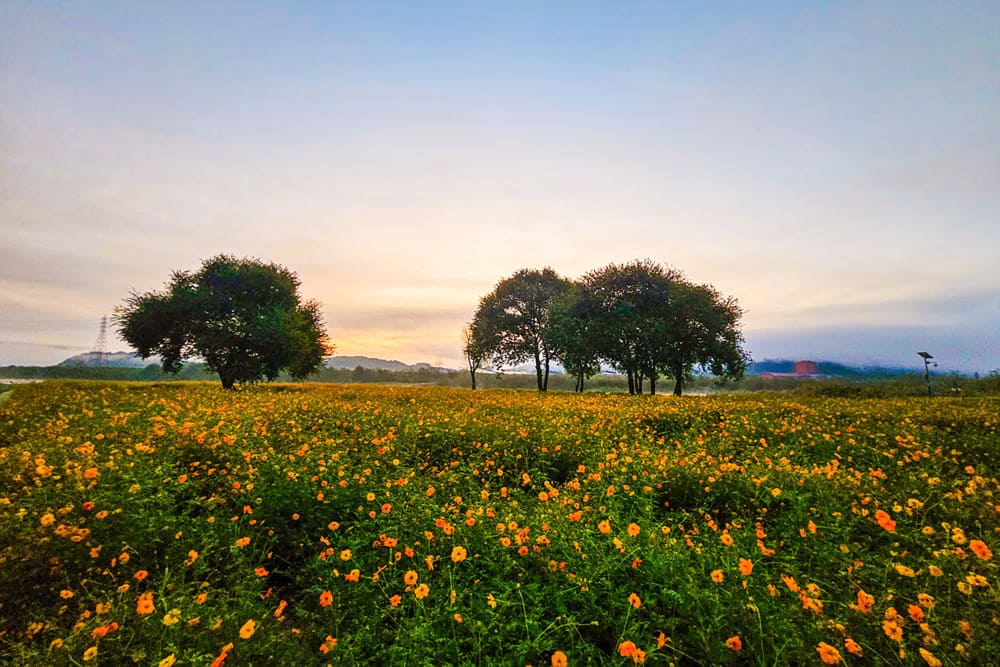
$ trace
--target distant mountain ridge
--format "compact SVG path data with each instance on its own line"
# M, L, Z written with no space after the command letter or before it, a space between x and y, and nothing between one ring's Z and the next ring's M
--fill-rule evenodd
M435 366L425 362L419 362L415 364L409 364L396 360L388 360L363 356L332 356L325 361L328 368L347 370L353 370L359 367L369 370L407 371L430 370L445 372L455 370L448 368Z
M327 368L346 370L353 370L360 366L367 370L411 371L428 370L443 372L454 370L448 368L440 367L424 362L409 364L396 360L388 360L363 356L335 356L325 359ZM151 364L158 364L160 360L156 357L144 359L132 352L110 352L101 354L97 352L85 352L68 358L56 365L59 366L113 367L144 368Z
M75 355L60 362L57 366L117 367L134 368L144 368L149 365L159 363L159 359L154 357L143 359L134 353L121 351L117 352L87 352Z
M856 377L865 375L894 376L910 374L923 371L915 367L876 366L855 366L829 361L817 361L817 374L824 375L846 377ZM751 364L747 375L759 375L763 373L792 373L795 369L795 361L786 359L766 359L759 361L755 361Z

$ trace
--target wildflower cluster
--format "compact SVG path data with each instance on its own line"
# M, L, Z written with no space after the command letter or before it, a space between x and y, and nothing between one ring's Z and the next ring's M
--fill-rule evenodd
M998 433L997 404L992 398L887 401L744 396L676 398L479 392L420 387L275 385L224 393L212 384L46 383L16 388L0 406L0 621L0 662L19 664L385 664L400 663L607 664L845 663L850 661L984 664L1000 652L997 546L1000 542L1000 487L993 464Z

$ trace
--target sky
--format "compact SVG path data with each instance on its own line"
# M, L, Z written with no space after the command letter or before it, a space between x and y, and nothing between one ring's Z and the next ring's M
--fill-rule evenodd
M162 289L173 270L196 270L205 258L224 253L278 262L299 274L302 297L320 301L336 352L461 367L461 328L497 282L522 268L550 268L571 279L614 262L651 258L740 300L747 349L756 360L779 358L919 366L918 350L932 352L943 371L986 372L1000 367L1000 6L995 2L476 2L0 1L0 365L51 364L96 346L100 321L131 293ZM108 350L127 349L111 329Z

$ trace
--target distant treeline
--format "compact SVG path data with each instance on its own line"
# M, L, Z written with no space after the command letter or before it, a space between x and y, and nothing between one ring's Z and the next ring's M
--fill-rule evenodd
M816 379L745 377L738 381L731 381L722 386L711 376L695 376L689 390L696 394L723 392L775 392L793 395L855 398L885 398L927 395L927 384L922 374L911 373L893 376L853 374L849 377ZM163 373L158 365L152 364L144 368L126 368L71 366L14 366L0 367L0 386L5 379L22 380L66 379L73 380L136 381L218 381L217 376L201 364L186 364L177 375ZM394 384L468 387L468 372L455 370L443 371L422 368L409 370L366 369L360 366L352 370L325 368L310 376L306 381L345 384ZM955 375L931 375L931 391L934 396L1000 395L1000 373L978 378ZM478 372L477 385L484 389L536 389L535 374ZM628 392L628 385L625 376L600 374L592 378L588 386L589 392ZM549 380L551 391L574 391L576 378L566 374L552 374ZM291 382L291 377L281 376L278 381Z

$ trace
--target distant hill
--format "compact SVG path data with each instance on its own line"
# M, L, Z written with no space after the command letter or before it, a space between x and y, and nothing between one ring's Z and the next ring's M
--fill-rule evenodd
M90 352L83 353L72 356L56 365L61 366L112 367L129 368L144 368L150 364L159 363L157 358L144 359L131 352L119 352L106 353Z
M397 360L388 360L363 356L335 356L327 359L326 364L329 368L345 370L353 370L360 366L366 370L412 371L425 370L433 370L444 372L455 370L442 367L438 367L422 362L410 365Z
M831 361L817 361L817 374L850 378L865 376L896 376L922 372L922 369L913 368L878 366L853 366ZM764 373L792 373L795 368L795 361L786 359L767 359L759 361L753 361L747 375L758 375Z

